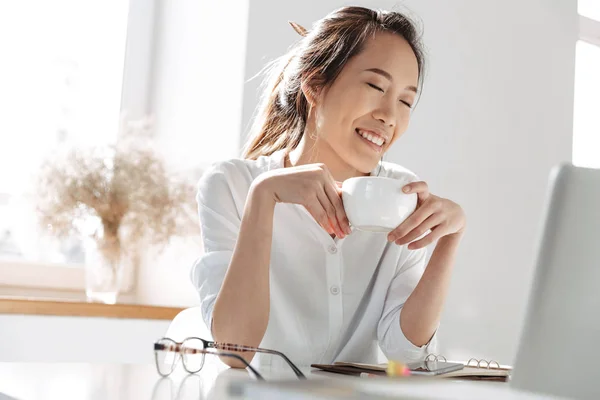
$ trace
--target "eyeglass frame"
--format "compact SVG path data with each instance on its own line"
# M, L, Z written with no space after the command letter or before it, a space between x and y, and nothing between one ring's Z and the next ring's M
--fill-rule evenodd
M184 341L191 338L187 338L182 342L177 342L169 338L163 337L154 343L155 362L158 374L163 377L167 377L173 373L175 365L179 360L179 358L173 362L173 366L170 371L171 372L165 374L161 372L159 365L158 354L159 351L166 351L175 352L179 357L182 354L209 354L227 357L234 358L241 362L255 375L258 380L265 380L259 372L247 362L244 358L237 354L210 351L206 348L200 349L182 346ZM185 370L190 374L194 374L202 370L203 364L198 370L194 371L188 369L185 361L182 357L182 363ZM169 341L173 344L166 344L158 343L161 341Z
M283 358L290 367L294 372L299 379L306 379L306 377L298 367L283 353L276 350L268 349L228 343L222 343L213 341L209 341L198 337L188 337L183 341L190 339L195 339L200 340L203 344L204 349L213 349L237 352L254 352L277 355ZM165 338L171 340L173 339Z

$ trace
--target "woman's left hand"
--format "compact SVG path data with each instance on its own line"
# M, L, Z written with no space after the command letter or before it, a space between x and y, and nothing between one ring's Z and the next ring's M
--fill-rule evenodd
M443 236L462 233L466 224L466 217L462 208L457 204L450 200L439 197L430 193L427 183L422 181L413 182L403 187L403 192L407 194L416 193L418 197L417 206L416 210L403 222L398 227L388 234L388 241L393 241L400 246L409 242L408 248L412 250L418 249L429 245ZM410 243L428 231L431 230L429 234L417 241Z

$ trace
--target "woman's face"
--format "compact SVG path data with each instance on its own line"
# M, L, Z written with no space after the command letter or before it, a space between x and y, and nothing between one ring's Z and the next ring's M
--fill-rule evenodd
M363 173L368 173L374 169L385 151L404 133L408 126L412 107L415 101L418 82L418 66L416 56L408 43L398 35L387 33L378 33L367 42L362 52L348 61L335 81L318 95L314 103L314 121L318 138L322 142L319 146L336 154L343 163Z

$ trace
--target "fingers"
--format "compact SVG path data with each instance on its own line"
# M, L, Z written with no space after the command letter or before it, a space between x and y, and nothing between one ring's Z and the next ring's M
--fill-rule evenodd
M398 227L388 234L388 241L392 242L397 240L403 237L420 225L436 211L434 203L430 205L424 205L411 214L405 221L401 223Z
M415 181L417 182L412 182L404 186L402 190L405 194L416 193L418 196L419 202L425 201L429 196L429 188L427 183L423 181Z
M338 221L336 213L336 209L330 200L324 189L323 193L318 191L317 196L321 206L325 211L329 223L333 228L333 232L338 238L343 238L345 235Z
M326 196L328 201L320 197L319 199L327 210L328 216L331 216L332 210L334 214L332 224L336 229L335 235L343 239L346 235L351 233L349 222L346 216L342 201L341 200L339 192L339 188L341 188L342 182L337 182L333 177L327 167L322 165L323 175L322 173L324 193Z
M330 225L329 219L325 210L317 199L314 201L304 206L314 218L321 227L330 234L334 234L336 232L331 224Z
M427 246L439 239L447 233L444 224L436 226L438 227L432 229L431 233L419 240L408 245L408 249L413 250L419 249Z
M348 219L346 215L344 207L337 188L333 186L326 186L325 189L326 194L333 206L335 210L336 217L339 225L345 235L350 235L351 231Z
M443 215L439 214L433 214L426 219L426 220L411 231L402 237L394 241L397 245L401 245L409 243L425 234L427 231L431 230L440 224L444 221Z

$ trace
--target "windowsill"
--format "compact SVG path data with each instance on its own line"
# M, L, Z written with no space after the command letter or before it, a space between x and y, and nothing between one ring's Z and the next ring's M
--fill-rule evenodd
M161 320L172 320L183 308L131 304L108 304L87 302L79 300L26 298L24 297L6 297L4 296L0 298L0 314L40 315L51 316L103 317L110 318L142 319Z

